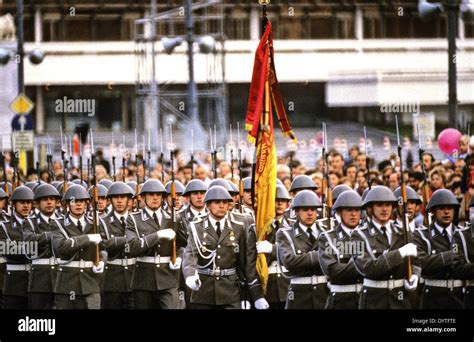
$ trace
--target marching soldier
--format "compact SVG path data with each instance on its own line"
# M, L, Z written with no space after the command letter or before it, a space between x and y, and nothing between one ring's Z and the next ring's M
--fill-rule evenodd
M252 187L251 183L252 181L251 177L247 177L242 180L243 186L243 197L242 201L243 207L243 212L250 215L255 220L252 202L252 193L251 191Z
M97 209L99 216L99 218L103 218L107 216L108 212L108 205L107 192L108 192L107 188L103 185L99 184L96 185L97 189L98 198L97 205ZM89 192L90 197L92 198L94 189L94 187L90 187Z
M406 185L407 203L406 207L407 215L407 225L409 230L412 237L416 229L421 227L416 223L415 218L417 212L422 201L416 192L410 187ZM398 201L398 204L396 212L397 216L395 224L402 229L404 228L403 221L405 215L403 214L402 197L401 187L399 187L393 192ZM410 291L408 294L410 298L412 308L419 308L420 304L420 299L423 291L424 279L420 277L418 286L416 291Z
M4 221L0 223L0 240L5 241L7 246L11 246L6 250L6 272L4 277L3 292L3 309L28 309L28 279L30 268L29 258L34 255L35 250L28 251L25 244L22 245L23 237L22 225L24 220L28 217L31 212L34 194L27 186L19 186L13 192L10 199L12 203L13 212L9 221Z
M465 279L464 309L474 309L474 237L471 225L469 224L464 228L455 230L453 237L453 250L457 251L460 258L460 263L456 265L455 271L453 272L458 279Z
M463 288L464 284L461 279L456 279L456 268L462 259L453 249L453 235L458 228L453 223L455 213L459 208L459 203L455 197L449 190L444 189L440 189L434 192L426 208L427 211L433 212L434 221L428 228L419 228L413 239L418 248L419 259L422 267L422 275L425 280L425 285L421 299L421 309L461 309L463 306Z
M207 190L207 187L204 182L198 179L192 179L186 186L183 193L183 196L188 197L189 205L187 208L179 212L178 215L183 223L203 219L207 214L204 201L205 194Z
M54 306L54 289L57 273L57 263L51 251L51 235L50 222L54 219L59 219L56 215L56 204L60 197L59 192L51 184L42 184L35 189L34 194L34 200L39 211L37 215L27 218L23 223L23 233L25 241L29 241L38 245L38 253L37 257L33 259L28 281L29 305L29 309L52 309Z
M260 300L260 298L265 298L268 304L270 309L284 309L289 285L289 279L285 277L277 260L276 249L275 245L277 232L280 228L292 225L294 221L285 218L284 214L289 205L291 198L286 188L282 185L276 185L275 213L275 217L272 224L272 231L267 235L265 240L257 243L257 239L254 224L248 232L247 243L247 271L249 288L254 304L257 309L264 308L266 303ZM256 269L256 262L257 254L265 254L267 261L269 275L267 285L265 296L264 296L260 281Z
M93 223L86 215L86 210L90 196L82 185L72 185L64 194L63 199L67 204L69 211L63 218L53 220L50 224L52 235L53 254L58 260L58 271L54 290L57 309L100 309L101 304L100 289L104 264L107 258L107 254L104 248L100 234L93 233ZM95 262L98 250L100 260L96 266Z
M326 305L326 309L357 309L363 279L356 269L353 260L353 255L359 252L357 246L350 240L352 235L359 225L361 215L360 210L362 206L362 200L358 193L352 190L342 192L338 197L333 207L337 212L341 221L332 231L323 231L318 240L319 246L319 259L322 270L327 277L330 283L330 291Z
M282 228L277 232L278 256L281 263L288 271L291 276L290 284L288 290L286 305L286 309L324 309L328 293L327 284L327 277L323 274L319 263L317 239L321 232L316 226L317 214L317 208L322 206L321 202L315 193L309 190L301 190L294 198L292 204L292 209L294 209L298 220L291 226L287 228Z
M362 290L359 302L359 309L407 309L411 307L409 298L405 291L415 291L418 284L420 270L416 265L416 260L411 258L414 265L412 277L405 281L406 273L405 261L408 256L417 257L417 247L412 243L404 244L403 233L400 227L394 225L390 220L393 210L398 202L391 190L384 186L376 186L369 191L363 203L363 207L369 208L372 216L368 226L362 227L356 230L356 234L351 234L351 240L357 245L365 246L363 251L354 255L354 263L358 272L364 277Z
M352 190L348 185L344 184L342 184L335 186L332 190L332 197L333 203L335 203L340 194L341 194L346 191ZM341 223L341 219L338 212L335 209L333 205L333 213L330 215L334 215L335 221L336 219L337 224L339 224Z
M107 193L107 197L110 201L114 210L104 218L100 220L100 230L102 238L104 241L108 256L107 262L104 273L104 280L102 288L102 309L133 309L133 296L131 284L136 258L129 258L129 249L127 245L126 232L126 224L127 220L130 215L128 211L128 202L133 196L133 191L129 186L119 181L112 184Z
M249 307L249 302L242 301L241 284L245 282L245 256L246 252L245 229L242 223L230 220L227 215L229 203L232 199L229 193L224 187L217 185L208 190L204 199L209 213L207 217L199 221L190 222L188 242L185 250L183 266L183 272L187 286L192 290L191 301L193 308L200 309L237 309Z
M136 309L176 309L184 306L178 301L185 300L178 293L180 271L183 251L186 244L186 233L182 230L182 225L177 221L174 228L172 218L162 207L163 195L166 191L161 182L155 179L149 179L142 185L140 194L145 205L143 209L130 215L127 221L126 233L130 251L130 257L137 257L132 284L134 296L134 305ZM176 237L176 261L171 260L173 252L173 241Z
M418 211L419 206L422 202L420 198L414 189L406 185L407 202L408 226L412 235L418 227L415 221L415 216ZM397 219L396 224L401 227L403 227L403 220L402 222L404 216L403 212L402 205L400 205L402 196L401 191L401 187L398 187L394 192L394 194L397 199L399 204L396 211L397 215Z
M313 181L309 176L305 175L300 175L296 177L295 177L292 182L289 190L293 197L295 197L297 193L303 190L309 190L315 192L316 192L317 188L316 184ZM285 213L285 217L290 219L295 220L297 219L296 215L294 211L290 206Z
M10 219L10 215L8 213L8 196L6 192L0 186L0 221L6 221Z
M183 202L183 198L182 198L185 188L183 184L179 181L175 180L175 190L176 195L175 202L175 212L177 212L182 209L184 203ZM170 214L171 214L171 210L170 208L172 204L171 189L171 187L172 181L170 181L166 183L165 187L166 193L164 209L165 210Z

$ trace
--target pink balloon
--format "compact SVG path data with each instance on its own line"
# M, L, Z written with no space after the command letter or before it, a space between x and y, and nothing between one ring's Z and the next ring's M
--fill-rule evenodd
M459 143L461 136L462 138L462 133L456 129L452 128L447 128L440 132L438 139L438 145L440 150L446 154L451 155L457 151L458 153L460 149Z

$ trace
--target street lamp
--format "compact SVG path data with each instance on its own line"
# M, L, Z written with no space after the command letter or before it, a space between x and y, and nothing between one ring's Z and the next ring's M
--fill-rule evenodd
M458 125L456 117L457 111L457 82L456 59L456 44L457 26L458 12L460 9L463 20L471 20L474 12L474 3L470 0L463 0L460 7L459 0L447 0L444 6L440 3L430 3L425 0L419 0L418 5L418 11L421 19L426 22L430 20L436 15L442 11L446 11L448 15L448 98L449 123L450 127L457 128Z

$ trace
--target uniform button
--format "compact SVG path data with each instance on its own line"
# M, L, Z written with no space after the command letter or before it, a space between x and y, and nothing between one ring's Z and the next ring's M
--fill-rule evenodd
M59 267L59 271L62 271L64 269L60 268Z
M281 275L279 274L277 274L277 277L281 277Z
M83 269L81 269L80 271L82 274L83 270Z
M108 266L106 266L105 268L107 271L108 267Z
M129 268L126 266L123 268L126 270Z
M217 248L221 248L221 245L218 245Z
M221 278L217 277L216 276L216 280L219 280Z
M159 245L158 243L158 247L161 247L160 243Z
M313 286L313 289L316 290L317 286Z
M218 259L222 258L220 257L222 256L217 256Z
M332 296L334 297L336 295L333 291Z
M390 279L393 279L393 275L390 275Z
M52 267L50 268L54 270L56 268L54 266L50 266Z
M160 266L160 264L157 264L157 268L161 267Z
M12 272L8 272L8 275L12 274L10 273Z

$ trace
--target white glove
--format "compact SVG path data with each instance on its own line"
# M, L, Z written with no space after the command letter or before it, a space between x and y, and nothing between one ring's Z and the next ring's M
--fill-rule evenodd
M263 254L268 254L272 253L273 247L273 245L269 242L265 240L263 241L257 242L256 246L257 250L258 253L260 254L265 253Z
M88 237L90 242L92 242L92 243L97 245L98 244L102 241L102 239L100 235L101 234L89 234L87 235Z
M411 291L415 291L417 287L419 280L419 276L413 273L410 279L411 280L405 280L404 282L404 286L406 290Z
M416 245L412 243L409 243L403 246L404 247L399 248L399 251L402 257L403 258L407 256L411 256L416 257L417 255L417 247Z
M92 268L93 273L99 274L97 273L103 273L105 264L104 264L103 260L102 262L101 260L97 266L95 264Z
M198 275L193 275L195 276L190 276L186 278L185 282L188 287L193 291L198 291L201 285L201 282Z
M241 301L241 309L244 310L250 310L251 306L250 302L246 300L245 301Z
M254 303L255 308L260 310L264 309L268 309L269 307L269 305L265 298L259 298L261 299L257 299Z
M172 240L175 238L176 234L173 229L162 229L164 230L159 230L157 233L158 238L161 239Z
M183 260L179 257L177 257L175 261L175 264L171 263L173 262L171 261L170 260L169 267L171 270L176 270L180 269L182 261Z

